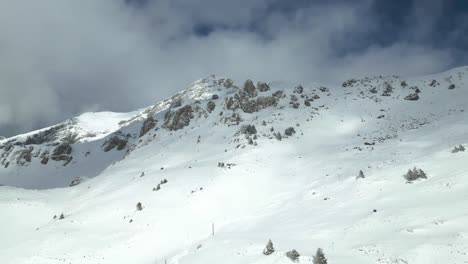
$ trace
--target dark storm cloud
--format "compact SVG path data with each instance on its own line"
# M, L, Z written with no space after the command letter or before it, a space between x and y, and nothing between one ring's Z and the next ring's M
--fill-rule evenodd
M267 80L291 80L299 82L316 81L336 83L346 78L366 75L387 74L415 75L435 72L466 63L467 34L468 30L467 5L460 1L429 0L397 1L360 0L356 1L254 0L221 1L217 0L190 1L174 0L153 1L149 0L81 0L10 1L0 0L0 135L10 135L55 123L84 111L104 110L127 111L145 106L170 95L194 80L212 73L240 80L247 78Z

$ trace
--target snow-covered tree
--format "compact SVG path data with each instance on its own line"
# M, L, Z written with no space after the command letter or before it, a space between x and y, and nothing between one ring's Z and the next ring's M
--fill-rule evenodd
M318 248L314 257L313 258L313 264L327 264L327 260L322 249L320 248Z
M263 249L263 254L266 255L270 255L275 251L271 239L270 239L267 244L264 250Z
M418 179L427 179L427 175L426 174L422 169L418 169L415 167L411 170L410 168L408 171L403 177L409 182L411 182Z
M365 178L364 174L362 170L360 170L358 176L357 175L356 179L362 178Z
M294 262L298 261L298 260L300 256L300 255L294 248L293 250L286 252L286 256Z
M139 201L136 206L137 210L141 211L143 208L141 203Z

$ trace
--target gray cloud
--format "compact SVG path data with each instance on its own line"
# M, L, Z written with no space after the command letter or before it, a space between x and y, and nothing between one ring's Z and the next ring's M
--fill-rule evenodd
M370 10L374 2L369 0L354 1L352 6L346 1L338 1L334 4L321 1L311 5L308 1L297 1L297 6L283 4L279 1L255 0L224 1L208 0L194 2L177 0L151 1L140 1L141 5L127 5L125 1L107 0L59 0L31 1L19 0L15 1L0 1L0 111L0 134L9 135L55 123L84 111L97 110L127 111L142 107L164 98L183 88L192 81L213 73L234 78L239 81L249 78L271 81L280 79L301 82L316 81L336 83L350 77L381 74L395 74L412 75L429 73L445 69L457 63L454 57L458 50L437 47L418 40L427 40L431 32L430 23L436 23L441 15L437 8L427 11L416 1L410 11L410 19L404 25L413 25L400 33L390 32L396 36L393 41L385 43L376 41L381 33L378 18ZM450 39L457 40L465 31L453 29ZM434 0L434 6L443 2Z

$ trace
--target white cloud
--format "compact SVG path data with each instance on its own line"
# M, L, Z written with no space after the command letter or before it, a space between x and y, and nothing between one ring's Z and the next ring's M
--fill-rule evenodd
M255 0L229 1L207 0L195 2L174 0L152 1L144 8L131 8L116 0L75 0L13 1L0 0L0 126L0 133L11 134L54 123L83 111L99 109L118 111L126 111L145 106L170 95L194 80L212 73L232 77L240 81L247 78L270 81L281 80L337 82L349 77L379 74L418 74L442 70L453 63L452 51L431 49L423 45L397 41L390 46L368 45L369 41L360 39L365 33L377 31L371 17L365 12L372 2L368 0L355 2L353 6L347 3L313 6L286 13L271 8L271 4L279 1ZM192 31L196 23L215 27L215 31L206 36L195 36Z

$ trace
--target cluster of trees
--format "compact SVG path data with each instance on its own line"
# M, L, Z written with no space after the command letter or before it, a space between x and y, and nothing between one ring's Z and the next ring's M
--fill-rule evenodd
M321 248L318 248L316 252L315 256L313 256L313 264L327 264L327 260L323 251ZM298 251L294 249L291 250L287 252L286 251L286 256L294 262L298 262L300 255ZM270 239L267 244L263 251L263 254L268 256L269 255L273 254L275 251L272 241Z

